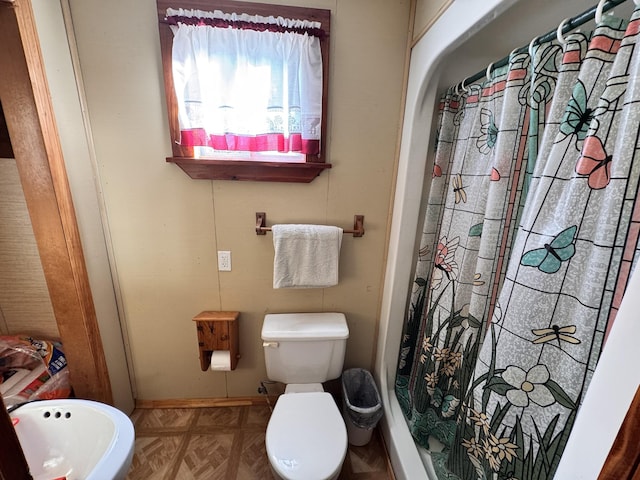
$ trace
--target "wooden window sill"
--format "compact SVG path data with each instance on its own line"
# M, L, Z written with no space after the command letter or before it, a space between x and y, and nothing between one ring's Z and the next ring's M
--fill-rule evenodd
M328 163L298 163L243 161L217 160L207 160L190 158L168 157L165 161L178 165L187 175L193 179L224 180L284 182L309 183L324 170L332 166Z

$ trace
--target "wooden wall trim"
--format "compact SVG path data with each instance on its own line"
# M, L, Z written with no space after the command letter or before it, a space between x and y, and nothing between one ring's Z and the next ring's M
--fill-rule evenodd
M219 407L242 406L268 405L271 401L273 405L278 395L271 395L269 399L264 395L263 396L245 397L204 398L192 399L174 399L150 400L136 399L136 408L140 409L163 408L202 408Z
M43 63L30 0L17 0L11 5L0 5L0 95L15 157L61 338L69 365L72 385L76 396L112 404L112 393L78 229Z

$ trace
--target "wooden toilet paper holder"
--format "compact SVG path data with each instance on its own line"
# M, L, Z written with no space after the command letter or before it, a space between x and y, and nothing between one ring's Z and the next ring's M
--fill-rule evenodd
M213 351L230 351L231 370L235 370L240 355L238 349L239 342L238 327L238 322L239 312L229 311L203 311L192 319L196 322L200 362L202 371L207 371L210 366L211 358Z

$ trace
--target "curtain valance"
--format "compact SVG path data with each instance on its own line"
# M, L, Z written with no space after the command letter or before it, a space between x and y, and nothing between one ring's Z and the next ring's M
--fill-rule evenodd
M221 28L234 28L242 30L248 30L278 32L290 32L318 37L322 38L325 34L319 22L270 16L266 17L257 15L227 13L217 10L212 12L193 9L174 9L168 8L165 20L169 23L175 25L181 23L189 25L206 25Z

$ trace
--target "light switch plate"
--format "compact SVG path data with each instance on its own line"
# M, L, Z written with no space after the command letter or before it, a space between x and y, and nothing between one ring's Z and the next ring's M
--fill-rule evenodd
M231 271L231 251L218 251L218 271Z

